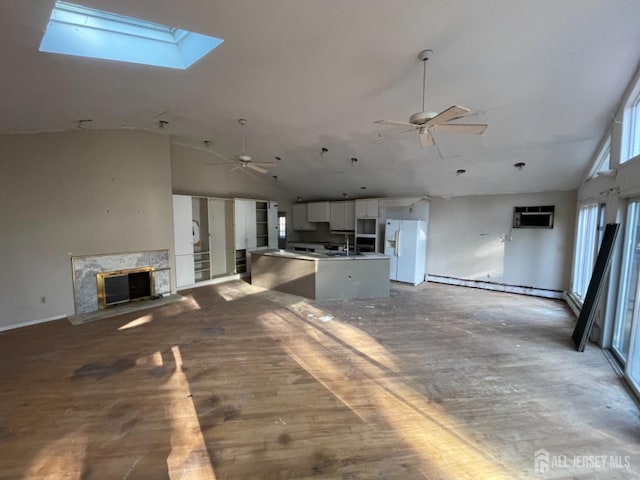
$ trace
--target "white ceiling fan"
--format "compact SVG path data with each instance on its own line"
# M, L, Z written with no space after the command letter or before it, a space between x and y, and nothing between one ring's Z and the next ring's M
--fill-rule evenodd
M446 123L462 117L471 111L467 108L456 105L450 107L439 113L431 111L426 111L425 106L426 84L426 64L433 52L432 50L424 50L419 53L418 57L423 63L422 109L422 111L415 113L409 117L409 122L402 122L386 120L380 120L373 122L377 124L408 127L402 131L391 135L383 136L372 143L383 143L403 134L416 130L418 131L420 144L422 148L435 145L433 132L442 132L472 134L482 134L489 125L483 124Z
M246 118L237 120L241 126L241 137L242 153L234 157L236 165L231 168L230 173L241 168L247 168L258 172L264 174L268 173L268 171L265 167L273 166L276 163L268 162L256 162L252 160L251 156L245 153L244 127L247 122ZM235 162L229 162L229 160L215 151L211 150L215 155L227 161L229 163L210 163L206 165L228 165Z

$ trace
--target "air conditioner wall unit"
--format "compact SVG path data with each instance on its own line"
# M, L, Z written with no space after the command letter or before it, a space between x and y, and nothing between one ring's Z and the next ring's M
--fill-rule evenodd
M552 206L536 206L514 207L513 224L513 228L538 228L551 229L553 228L554 220L555 206L551 205Z

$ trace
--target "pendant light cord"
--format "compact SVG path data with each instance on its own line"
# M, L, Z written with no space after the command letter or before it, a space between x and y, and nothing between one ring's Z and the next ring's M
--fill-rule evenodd
M425 110L425 105L426 85L426 65L427 59L426 59L424 60L423 61L423 79L422 100L422 112L426 111Z

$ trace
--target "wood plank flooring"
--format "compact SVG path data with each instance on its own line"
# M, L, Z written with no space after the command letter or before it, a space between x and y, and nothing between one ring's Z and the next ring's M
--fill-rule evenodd
M189 300L74 327L62 320L0 334L0 479L318 479L385 479L640 478L640 423L637 407L599 349L589 344L585 353L575 353L570 337L575 319L562 302L444 285L393 286L391 298L368 300L310 301L292 295L262 290L241 280L182 292ZM548 451L549 469L542 475L534 469L534 455L540 448Z

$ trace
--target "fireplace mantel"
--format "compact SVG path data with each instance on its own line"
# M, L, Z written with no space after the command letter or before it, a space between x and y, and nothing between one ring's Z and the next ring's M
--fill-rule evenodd
M169 256L169 250L154 250L126 253L119 253L79 256L72 257L72 270L74 289L75 309L77 314L92 312L99 309L97 274L107 272L146 267L153 267L155 295L165 295L170 293Z

